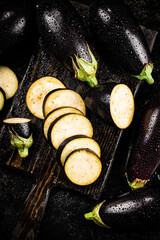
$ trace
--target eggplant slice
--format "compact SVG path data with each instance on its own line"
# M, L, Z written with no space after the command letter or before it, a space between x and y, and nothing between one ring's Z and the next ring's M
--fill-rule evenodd
M85 116L86 114L86 109L85 104L81 96L76 92L72 90L68 89L59 89L51 91L47 94L44 100L43 106L43 110L44 116L47 116L48 113L57 108L66 106L70 106L79 109Z
M124 129L128 127L131 123L133 119L135 107L133 94L128 86L124 84L117 84L113 89L111 93L110 100L110 112L113 120L116 126L120 128L120 129Z
M57 149L64 140L72 136L80 134L87 135L85 136L92 137L93 135L93 128L91 122L84 116L80 114L74 113L67 113L69 114L65 114L56 119L51 125L48 131L48 139L52 146L56 149Z
M33 139L31 129L31 120L26 118L7 118L9 119L4 119L3 121L8 128L10 135L10 137L11 145L17 148L20 156L23 157L23 158L28 156L28 152L29 146L30 148L33 143Z
M18 88L18 80L16 74L9 68L5 66L0 66L0 86L3 90L5 92L6 98L7 99L11 99L9 98L13 97L16 92Z
M52 122L56 120L59 117L65 114L70 113L78 113L83 115L83 113L79 110L75 108L71 107L62 107L57 109L56 109L52 111L48 114L44 120L43 125L43 132L44 136L46 139L47 141L48 139L48 130Z
M101 173L102 169L102 164L98 156L92 151L88 149L78 149L70 153L65 162L64 169L66 175L71 182L77 185L84 186L91 184L97 180Z
M79 149L86 148L91 150L94 151L99 158L101 157L101 150L99 145L94 139L84 135L74 135L76 136L72 136L62 142L58 149L56 157L58 163L63 167L66 159L71 152L77 149Z
M1 87L0 89L0 111L3 109L6 99L5 93Z
M65 85L59 80L53 77L49 76L45 76L35 81L30 87L27 93L26 99L26 103L28 108L32 114L38 118L43 119L44 119L43 111L42 110L43 102L45 97L51 90L59 88L65 88Z

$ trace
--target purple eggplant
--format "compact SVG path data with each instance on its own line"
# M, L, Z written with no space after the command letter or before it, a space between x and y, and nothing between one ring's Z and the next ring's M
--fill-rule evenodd
M33 4L28 4L27 0L13 0L15 1L7 0L2 0L0 3L0 10L1 8L0 15L0 51L5 51L3 50L9 49L15 46L17 46L25 40L31 39L32 37L33 29L35 33L35 29L36 25L35 26L36 21L34 17L35 15L35 8Z
M39 30L42 40L51 50L55 55L70 71L74 71L76 78L82 81L86 81L91 87L97 86L97 80L95 75L97 68L97 62L89 47L88 42L87 30L85 28L76 10L70 2L65 0L53 0L45 0L40 2L37 9L37 22Z
M90 11L90 21L91 31L96 42L98 46L107 59L112 59L113 63L123 66L126 70L137 78L142 80L144 79L150 84L154 83L154 81L151 74L153 69L153 64L150 56L150 52L146 40L140 27L132 12L128 6L124 2L120 0L96 0L91 4Z
M128 182L131 188L135 189L143 187L150 179L153 174L160 163L160 92L159 92L155 94L155 95L146 105L143 113L139 127L138 136L136 136L136 141L131 151L130 158L129 156L127 167L126 174Z
M119 229L132 229L136 230L138 229L155 228L160 225L160 188L144 188L136 191L132 191L128 193L118 197L115 199L106 200L97 205L93 210L93 211L85 214L85 218L88 220L93 220L97 224L104 227Z

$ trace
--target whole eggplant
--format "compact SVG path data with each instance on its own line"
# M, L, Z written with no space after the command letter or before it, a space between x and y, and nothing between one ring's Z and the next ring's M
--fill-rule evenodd
M118 197L115 199L106 200L98 204L93 210L93 211L85 214L85 218L88 220L93 220L97 224L104 227L119 229L131 229L135 230L140 229L152 228L156 228L160 223L160 188L144 188L136 191L132 191L128 193Z
M153 174L160 163L160 92L158 92L148 100L150 101L146 105L139 125L138 132L138 136L136 136L136 142L132 148L130 156L128 160L126 174L128 182L131 188L135 189L143 187L150 179Z
M13 0L15 1L7 0L2 0L0 3L0 52L11 48L15 46L17 46L27 39L32 39L33 28L35 33L35 22L36 24L35 17L35 8L33 4L28 2L27 0Z
M144 79L150 84L155 83L151 75L153 68L153 64L152 62L148 45L141 29L137 21L129 7L121 0L96 0L92 2L90 9L90 24L92 33L96 43L101 50L105 57L122 66L130 73L139 79Z
M44 0L39 3L37 10L37 22L40 34L43 41L51 50L56 56L70 71L74 71L76 78L82 81L85 81L92 87L96 86L98 83L96 78L97 62L95 58L92 53L88 44L88 34L76 10L70 2L65 0L53 0Z

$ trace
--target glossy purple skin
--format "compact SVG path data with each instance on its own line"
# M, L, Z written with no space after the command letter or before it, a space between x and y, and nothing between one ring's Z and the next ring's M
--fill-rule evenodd
M73 59L75 54L89 62L93 62L92 61L87 45L87 32L76 10L69 1L61 0L62 1L57 0L51 1L53 0L43 0L39 5L37 11L37 22L40 34L44 43L47 44L54 53L59 60L68 68L72 71L72 65L71 56Z
M97 0L92 3L90 10L90 21L91 31L93 35L96 44L99 48L102 53L107 59L111 59L113 63L123 66L126 70L132 74L140 74L145 64L151 63L150 52L145 38L140 28L138 23L130 9L123 1L119 0Z
M85 103L87 107L90 111L98 116L102 120L112 125L114 125L110 112L110 96L113 89L117 84L115 83L109 83L102 85L98 85L97 87L90 89L84 99Z
M32 132L31 125L31 121L27 122L21 123L5 123L6 125L9 129L14 135L18 135L20 137L28 139L31 136Z
M9 0L2 0L0 3L0 37L0 51L2 51L13 47L16 46L27 38L31 35L32 35L32 31L35 26L34 18L35 18L34 8L32 4L28 4L26 0L17 0L13 1Z
M132 191L129 193L113 200L106 200L102 205L99 210L99 215L104 223L108 226L114 229L114 228L121 229L131 229L135 230L140 229L145 229L145 231L147 226L150 229L159 226L160 222L160 213L159 215L160 207L160 189L158 188L144 188L134 191Z
M145 109L140 125L140 129L136 142L135 146L133 148L129 161L127 169L128 180L131 182L135 179L137 178L139 179L146 180L150 179L152 175L158 166L160 162L160 93L157 93L149 102L146 106Z

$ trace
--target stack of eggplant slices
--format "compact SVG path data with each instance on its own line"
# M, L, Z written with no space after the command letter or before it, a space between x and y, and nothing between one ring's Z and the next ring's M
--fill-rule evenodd
M101 150L99 144L92 138L93 134L93 128L91 123L86 116L86 106L81 96L76 92L66 88L64 84L59 80L50 76L45 76L35 81L29 88L26 97L26 101L28 108L32 114L38 118L43 119L43 134L48 143L57 151L56 155L57 161L64 170L65 174L72 183L83 186L91 184L97 180L101 173L102 169L102 164L100 159L101 155Z

